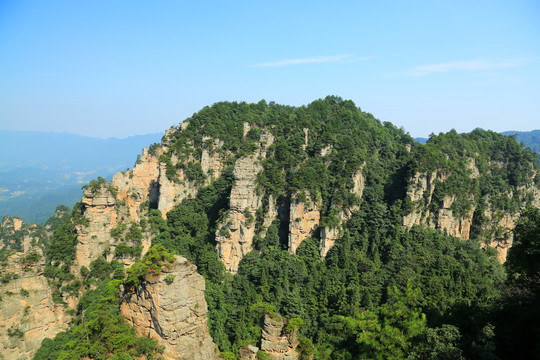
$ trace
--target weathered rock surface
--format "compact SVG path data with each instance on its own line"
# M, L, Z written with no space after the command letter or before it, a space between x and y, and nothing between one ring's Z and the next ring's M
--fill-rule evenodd
M147 202L149 203L156 204L159 197L159 187L158 180L160 172L159 163L159 155L161 155L161 150L159 147L154 154L150 154L146 146L140 158L132 169L117 173L113 177L111 184L118 192L116 197L118 201L122 202L127 209L127 214L130 221L140 221L142 208L141 205Z
M349 208L344 208L341 206L333 206L337 211L337 215L339 219L339 223L334 227L321 227L320 232L320 251L321 257L325 258L329 250L333 247L335 243L343 234L343 226L351 217L353 213L360 208L356 205ZM365 185L365 181L361 168L353 177L353 188L351 189L351 193L356 195L360 199L362 196Z
M266 314L264 319L264 323L261 340L261 350L265 352L271 360L295 360L299 358L299 353L295 350L298 346L299 342L295 329L287 334L285 330L286 321L280 317L274 318Z
M86 189L82 198L82 203L84 207L84 215L88 220L88 224L82 224L76 225L78 236L78 244L76 248L76 258L75 263L77 268L84 266L88 268L91 262L103 254L104 250L108 248L112 242L110 231L118 225L118 214L116 210L116 199L113 194L109 191L106 185L102 185L98 190L93 193L89 188Z
M239 359L242 360L257 360L257 354L259 350L259 348L252 345L248 345L248 347L239 350L240 355Z
M229 206L230 210L225 218L218 227L216 233L217 251L228 272L237 273L240 259L252 249L253 238L255 234L255 213L262 205L262 194L258 194L256 190L256 177L263 168L260 159L266 158L266 150L274 141L273 136L268 133L262 132L260 141L261 147L254 154L240 158L236 161L233 172L234 182L230 195ZM270 198L269 218L270 223L277 214L272 198ZM249 131L248 127L244 126L244 132Z
M39 348L43 339L53 337L58 333L67 329L70 318L66 313L64 307L53 302L52 293L47 280L38 270L43 266L43 262L25 269L21 264L22 253L16 253L9 258L10 267L5 270L20 276L6 284L0 285L0 295L2 299L0 303L0 358L17 360L32 359Z
M28 252L40 241L40 237L46 237L50 236L50 232L39 232L38 227L34 224L25 225L21 218L5 216L0 225L0 250L5 249L9 249L20 252Z
M97 190L86 189L82 199L84 215L89 224L77 225L78 238L79 242L76 253L75 270L83 266L88 267L91 262L105 253L109 254L106 259L111 260L114 254L114 250L119 241L110 234L112 230L123 224L129 227L133 222L138 223L145 215L149 207L159 208L165 218L168 212L184 199L196 195L199 185L190 183L185 177L182 169L177 171L178 181L170 181L166 174L166 164L161 162L159 158L167 148L165 144L155 148L151 154L146 147L133 169L115 174L110 184L102 184ZM203 171L208 173L212 168L216 176L220 174L221 168L219 157L214 154L206 159ZM142 240L143 254L147 251L151 244L151 235L142 228L144 235ZM173 134L177 129L169 129L166 133L164 139ZM123 259L127 266L132 263L132 259ZM175 165L179 160L173 156L171 160ZM214 146L222 146L221 142L215 141Z
M121 306L121 311L128 321L137 328L137 334L141 336L149 336L157 340L159 344L165 346L163 357L167 360L179 359L202 360L218 359L218 351L209 334L207 324L207 304L204 296L205 284L203 277L196 272L196 266L192 265L184 258L177 256L176 261L171 268L149 278L134 291L125 293Z
M295 199L291 200L290 209L289 235L288 240L288 249L291 254L295 254L296 250L303 240L314 235L319 226L321 213L319 204L312 200L310 196L306 195L306 202L300 202Z
M435 171L431 173L417 173L409 179L409 185L407 189L407 198L413 202L413 210L403 218L403 224L406 229L416 225L423 224L464 240L470 239L476 208L476 200L472 194L469 198L471 204L469 211L461 216L456 216L451 207L456 200L456 196L445 195L440 203L435 207L435 211L430 211L430 206L437 183L441 183L448 180L449 174L443 172ZM486 219L483 228L484 237L482 239L482 246L493 246L497 251L499 260L502 264L506 259L507 253L513 242L513 235L512 231L519 216L519 212L503 214L495 209L488 195L483 198L487 206L480 215ZM540 207L538 186L532 185L526 188L516 189L520 199L526 199L527 193L533 196L532 206ZM467 166L471 180L479 178L481 175L473 159L469 159ZM502 162L490 161L488 166L497 167L503 167L508 165ZM508 193L507 197L512 197L514 193Z
M249 156L238 159L235 165L233 174L235 182L231 192L229 204L230 210L226 218L216 232L217 251L228 272L237 273L239 263L245 254L252 250L252 246L253 238L255 234L255 220L254 222L255 211L262 206L262 196L256 193L256 178L258 173L262 170L262 166L257 158L257 153Z
M416 173L409 181L409 185L407 189L407 196L415 205L415 209L403 217L403 225L407 228L423 223L425 224L429 223L428 219L431 215L429 211L426 211L425 207L430 204L435 188L434 184L436 180L443 181L447 179L448 175L444 173L433 172L431 173ZM430 226L435 227L435 225L431 225Z

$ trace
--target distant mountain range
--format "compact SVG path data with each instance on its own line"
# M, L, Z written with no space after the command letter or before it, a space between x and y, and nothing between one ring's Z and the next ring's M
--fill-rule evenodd
M144 146L161 141L163 133L132 136L122 139L115 138L101 139L66 133L0 130L0 218L6 215L22 217L27 222L41 223L53 215L57 205L62 204L70 207L81 198L81 186L98 177L110 178L114 173L133 166L133 162Z

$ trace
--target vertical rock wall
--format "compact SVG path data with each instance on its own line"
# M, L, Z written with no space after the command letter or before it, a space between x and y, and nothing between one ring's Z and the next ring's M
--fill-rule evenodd
M230 208L229 212L223 223L219 226L216 234L217 250L220 258L223 262L227 270L233 273L237 272L239 262L247 252L251 251L251 247L255 230L255 213L258 208L262 206L262 196L256 193L256 178L258 173L262 170L262 166L257 158L259 154L254 154L237 160L234 169L233 174L235 182L231 191L229 204Z
M0 359L31 360L39 348L43 339L53 337L58 333L67 329L70 318L66 313L64 306L54 303L51 289L46 278L40 273L44 262L27 267L21 265L21 258L25 253L16 253L9 258L9 268L6 270L20 277L0 286L0 295L2 299L0 303Z
M105 250L112 242L110 231L118 225L118 213L116 210L116 199L112 193L108 190L106 185L102 185L98 190L93 193L89 188L86 189L82 198L82 203L84 207L84 215L88 220L88 224L82 224L76 225L78 236L78 243L76 249L75 269L78 269L84 266L88 268L91 262L103 254Z
M288 238L288 249L291 254L295 254L296 250L303 240L314 235L319 226L321 213L320 210L320 204L316 202L308 195L305 202L300 202L295 199L291 200L290 209L289 235Z
M452 205L456 200L456 196L445 195L440 204L436 204L435 211L430 210L437 182L443 182L447 180L450 174L437 171L431 173L417 173L409 179L409 184L407 190L407 197L413 204L413 210L403 218L403 224L406 229L415 225L424 224L428 226L445 232L466 241L470 238L476 209L476 200L472 194L469 198L471 205L469 211L462 216L456 216L452 209ZM490 246L496 248L498 255L498 259L502 264L506 259L507 253L512 244L513 238L512 231L519 216L519 212L512 214L503 214L495 209L489 196L484 196L482 200L488 205L480 215L487 219L482 227L486 237L481 239L483 247ZM540 206L537 186L532 185L527 188L517 189L521 199L525 198L527 193L533 196L533 206ZM467 166L471 180L482 177L473 159L469 159ZM506 163L490 161L489 166L503 167ZM513 193L509 193L507 197L512 197Z
M360 208L355 205L350 208L346 208L335 206L338 210L339 224L334 227L322 227L320 230L320 251L321 257L325 258L329 250L333 247L335 243L343 234L343 227L347 221L351 218L352 214ZM361 169L353 176L353 188L351 189L351 193L356 195L360 200L362 197L365 184L365 180L362 171L364 164Z
M164 269L162 273L150 277L136 289L125 293L121 306L121 311L130 324L136 327L138 336L149 336L157 340L159 344L165 347L163 355L165 360L187 359L194 360L207 360L218 359L218 351L209 334L207 324L207 304L204 296L205 284L204 278L196 272L196 266L191 264L184 258L177 256L174 265L169 269Z
M235 163L233 172L234 184L231 191L229 203L229 211L227 215L220 223L216 232L217 251L220 258L229 272L236 273L238 270L239 263L245 254L252 250L253 238L255 234L255 214L258 208L262 207L262 195L256 192L257 185L256 180L258 175L263 169L261 162L266 156L266 149L273 143L274 139L272 135L262 131L260 141L260 147L254 154L240 158ZM269 212L275 212L275 204L271 204ZM244 132L246 135L249 130L249 126L244 125Z
M285 327L286 323L283 318L279 317L273 318L266 313L264 320L264 323L261 340L261 350L265 352L271 360L295 360L299 358L299 354L296 350L299 344L299 343L296 331L291 331L291 333L285 333Z

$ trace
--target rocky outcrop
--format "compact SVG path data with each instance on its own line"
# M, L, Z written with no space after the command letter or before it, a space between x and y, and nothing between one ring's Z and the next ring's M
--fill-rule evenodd
M339 226L335 227L322 227L320 233L320 253L323 258L327 255L329 250L334 246L336 241L342 236L342 228ZM346 219L340 219L340 222L344 221Z
M23 224L23 220L21 218L17 217L13 217L13 225L14 231L17 231L21 229Z
M229 211L220 224L216 232L217 251L228 272L234 273L238 271L239 263L245 254L252 250L253 238L255 234L255 213L262 205L263 195L257 192L257 176L263 168L260 160L266 157L266 149L272 144L274 139L271 134L262 131L260 141L260 148L250 155L241 158L236 161L233 172L234 184L231 190L229 205ZM273 198L269 198L269 210L271 218L277 215ZM244 130L245 134L249 129L245 125Z
M468 240L471 236L471 230L475 222L475 217L479 215L482 219L482 232L482 237L478 239L484 247L489 246L494 247L497 251L498 260L502 263L506 260L507 253L512 244L513 238L512 231L519 216L519 212L511 213L504 213L497 211L488 194L477 200L473 194L469 195L469 208L467 213L457 216L452 209L457 197L456 195L445 195L437 204L433 204L433 195L437 186L447 180L450 174L438 170L431 173L416 173L409 180L409 185L407 189L407 197L412 205L412 211L403 217L403 224L406 229L416 225L423 224L464 240ZM506 195L510 198L517 195L524 207L526 197L532 197L532 206L539 206L538 186L533 185L511 191ZM482 181L481 174L474 159L472 158L467 161L467 168L471 181L477 179ZM505 167L506 163L498 161L489 161L488 166L493 167ZM476 211L478 202L487 204L480 210Z
M334 205L333 208L338 219L338 223L332 227L328 226L321 227L320 232L320 251L321 257L325 258L329 250L333 247L335 243L343 234L343 227L347 221L351 218L352 214L359 209L358 204L348 208L344 208L340 205ZM363 166L353 177L353 188L351 189L351 193L356 195L360 200L362 197L365 184L365 180L362 172Z
M181 169L176 173L178 180L176 181L170 180L166 174L166 164L161 163L159 167L159 176L158 180L159 188L159 193L158 208L165 218L167 213L171 210L184 199L190 197L194 197L196 194L198 189L196 185L187 181L184 171ZM172 164L176 165L176 161Z
M133 169L115 174L110 184L104 183L97 187L88 187L85 191L82 199L83 213L88 222L77 226L79 244L76 253L75 270L83 266L88 267L91 262L101 255L106 254L109 261L113 258L115 247L121 239L115 239L110 231L121 226L129 227L133 223L139 223L146 215L149 207L159 209L164 216L179 203L186 198L195 196L200 186L205 185L191 183L186 178L183 169L178 169L175 180L170 180L167 175L167 164L160 161L160 157L168 148L168 142L177 130L173 128L166 131L163 146L154 146L151 152L145 147ZM201 160L204 173L220 176L224 163L214 150L222 146L222 141L206 138L207 144ZM144 235L142 240L143 254L147 251L151 243L151 234L142 229ZM174 167L178 163L178 158L172 155L171 162ZM133 261L124 258L125 265L130 265ZM211 181L212 177L208 176L207 183Z
M89 188L86 189L82 198L82 203L84 207L84 216L89 222L76 225L78 236L78 244L76 248L76 258L75 263L77 268L84 266L88 268L91 262L103 254L113 241L109 232L118 225L118 214L116 210L116 199L112 192L108 189L106 184L102 184L101 186L93 191Z
M291 254L295 254L296 250L303 240L314 235L319 226L321 214L319 203L314 201L309 195L305 196L305 201L299 201L297 196L291 200L290 209L290 216L288 242L288 249Z
M180 359L209 360L218 358L218 351L209 334L207 324L207 304L204 296L205 284L204 278L196 272L196 266L189 263L187 259L177 256L176 260L171 268L164 269L162 273L150 277L133 291L124 293L121 305L121 311L129 323L136 327L138 336L149 336L157 340L159 344L164 346L163 358L167 360Z
M239 262L247 252L251 251L253 238L255 234L255 211L262 206L262 196L256 193L256 178L258 173L262 170L262 166L257 158L259 154L254 154L237 160L234 169L233 174L235 182L231 192L229 204L230 208L228 215L218 229L216 234L217 250L220 258L229 272L236 273L238 269Z
M299 358L299 354L296 350L299 344L299 342L296 330L286 333L285 328L287 322L279 316L275 317L272 317L266 313L264 320L264 325L262 330L261 345L261 350L265 352L271 360L295 360Z
M224 168L224 158L218 150L222 148L223 144L224 144L222 140L218 139L214 139L207 136L203 136L203 148L201 158L201 167L203 171L207 176L206 184L208 184L213 180L217 179L221 174Z
M409 181L409 185L407 191L407 197L414 205L414 209L403 218L403 224L405 228L409 228L414 225L425 224L431 227L445 232L452 236L458 237L464 240L468 240L470 235L470 231L472 224L472 218L475 208L473 207L466 215L459 217L455 216L451 208L457 196L444 196L441 203L439 203L435 212L431 212L428 208L432 201L437 182L443 182L447 179L449 175L443 172L436 171L428 174L422 173L416 173ZM477 176L472 171L470 177ZM470 201L474 204L474 198L470 197Z
M40 228L34 224L25 224L21 218L5 216L0 225L0 250L5 249L9 249L18 252L28 252L36 245L46 240L52 233L45 228L44 231L40 231Z
M117 191L115 198L126 208L125 212L129 220L137 222L140 221L144 207L140 205L147 204L157 204L159 196L159 186L158 179L160 174L159 159L159 155L161 155L161 150L159 147L154 154L150 154L146 146L133 169L122 172L116 173L113 177L111 184Z
M58 333L67 329L70 318L66 313L64 306L54 303L51 289L46 278L41 274L42 262L30 266L22 264L21 259L25 253L16 253L9 258L9 268L2 271L9 272L17 277L6 284L0 285L0 295L2 299L0 303L0 359L32 359L39 348L43 339L53 337Z
M436 171L431 173L416 173L409 181L406 197L414 204L414 209L408 214L404 216L403 221L404 228L409 228L414 225L427 224L431 214L425 209L431 202L435 187L435 180L444 181L449 177L446 173L441 173Z

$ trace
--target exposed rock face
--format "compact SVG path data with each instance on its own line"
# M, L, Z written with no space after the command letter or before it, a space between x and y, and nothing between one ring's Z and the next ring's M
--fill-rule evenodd
M447 178L446 174L435 172L431 173L416 173L409 181L409 185L407 189L407 196L414 204L422 204L423 198L426 206L431 203L432 196L435 189L434 183L436 179L443 181ZM414 225L418 225L422 223L428 223L427 219L431 213L422 210L424 210L423 206L416 205L415 209L410 213L408 215L404 216L403 223L406 228L410 228Z
M218 229L216 235L217 251L227 270L233 273L238 272L238 264L245 254L250 251L255 231L255 222L254 220L255 212L262 204L262 196L257 194L255 190L257 174L262 170L262 166L257 159L258 155L254 154L237 160L233 174L235 181L230 197L230 210L225 220Z
M320 251L321 257L326 257L327 253L334 245L336 241L342 236L343 230L343 226L351 217L353 213L360 208L357 206L353 206L345 209L341 207L336 206L333 208L338 209L337 215L339 219L339 224L334 227L322 227L320 231ZM365 181L361 168L353 177L353 187L350 192L360 197L361 199L365 185Z
M239 359L242 360L257 360L257 354L259 350L259 348L252 345L248 345L248 347L243 349L239 350L240 355Z
M14 231L17 231L21 229L23 224L23 220L22 219L18 217L14 217L13 220Z
M268 315L265 315L261 341L261 350L265 352L271 360L295 360L299 358L299 353L296 351L299 341L295 330L288 334L286 334L284 330L286 323L281 317L273 318Z
M240 261L252 248L252 244L255 233L255 214L258 208L262 207L262 194L258 194L256 190L256 180L259 173L263 169L260 159L266 158L266 148L273 143L274 139L272 135L262 131L260 141L261 147L251 155L240 158L236 161L233 172L234 182L231 192L229 203L230 210L225 218L218 227L216 233L217 251L220 258L229 272L234 273L238 272L238 266ZM270 224L277 214L275 211L275 204L270 196ZM243 131L246 133L250 131L245 126Z
M0 249L9 248L16 251L28 252L32 248L33 244L37 243L39 237L36 233L37 228L34 224L26 225L23 222L22 218L5 216L0 225L0 237L2 241L0 241Z
M173 267L165 270L160 274L149 278L133 292L125 294L121 307L121 311L128 321L137 328L137 334L141 336L149 336L157 340L159 344L165 346L163 356L165 360L181 359L204 360L218 359L218 351L209 334L207 324L207 304L204 296L205 284L203 277L196 272L196 266L192 265L184 258L177 256Z
M20 260L24 253L16 253L8 259L10 266L9 271L16 274L20 277L0 286L2 298L0 305L0 358L21 360L26 359L32 359L39 348L43 339L53 337L58 333L67 329L70 318L65 312L64 307L53 302L52 291L46 278L38 272L44 264L38 264L29 268L25 271Z
M160 147L156 147L151 154L146 147L133 169L115 174L110 184L102 184L97 191L92 192L90 188L86 189L82 199L84 215L88 220L88 225L77 225L79 245L77 247L75 267L79 268L83 266L88 267L90 263L105 252L110 254L107 258L111 260L118 241L111 236L111 231L122 224L129 225L133 222L138 222L144 218L149 206L158 208L165 218L167 213L185 198L196 195L199 185L190 183L185 177L182 169L177 171L178 182L169 180L166 174L166 164L159 161L160 157L167 148L166 143ZM216 176L220 175L223 166L219 157L215 154L210 155L207 151L204 160L203 172L209 173L211 168ZM143 253L147 251L151 243L151 235L143 229L144 235L142 241ZM176 129L168 129L166 133L164 139L173 135ZM219 141L214 141L212 146L219 147L223 143ZM171 162L175 165L179 160L173 156ZM130 259L123 260L127 265L131 264ZM211 144L208 150L213 151Z
M203 171L208 177L205 184L209 184L213 180L218 178L221 174L224 168L224 158L221 154L216 151L223 147L223 141L205 136L203 139L203 149L201 157L201 166Z
M339 227L332 228L328 227L322 227L320 233L320 253L323 258L327 255L329 250L333 247L335 243L342 235L341 228Z
M425 224L436 229L447 232L449 235L461 238L463 240L469 239L472 222L472 216L474 212L474 206L464 217L456 217L451 209L452 205L457 198L454 196L445 196L435 213L430 212L427 208L429 204L431 204L436 185L436 180L443 182L449 177L447 173L434 172L430 174L416 173L409 182L407 192L407 196L415 205L415 209L403 218L403 223L406 228L410 228L414 225ZM474 176L472 172L470 176ZM471 198L471 202L475 199Z
M158 180L160 172L159 161L159 156L162 150L158 148L154 155L150 154L147 148L144 148L142 155L135 165L132 170L116 173L113 177L111 185L118 190L117 199L125 204L129 220L134 221L140 221L141 215L141 205L148 201L153 204L157 203L159 196L159 189Z
M308 144L309 136L309 128L303 128L304 136L304 144L302 146L303 150L306 150Z
M105 249L109 246L112 241L110 232L118 223L118 214L116 210L116 200L114 196L104 184L98 190L93 193L89 188L86 189L82 198L82 202L84 206L84 216L89 220L87 224L76 225L78 236L78 244L76 248L76 267L80 268L81 266L89 267L90 263L98 257L102 255Z
M333 147L332 145L328 145L321 149L321 157L324 157L331 153L333 149Z
M159 176L158 180L159 186L159 193L158 208L164 216L185 198L195 196L197 192L197 187L190 184L186 179L183 170L181 170L177 173L180 183L169 180L166 174L166 164L161 163L159 167Z
M296 250L303 240L314 235L319 226L321 213L320 212L320 205L312 200L310 196L306 196L306 202L299 202L294 199L291 201L290 208L289 236L288 243L288 249L291 254L296 253Z
M445 195L440 203L435 207L435 211L430 210L434 192L437 184L446 181L450 175L443 172L436 171L432 173L416 173L409 181L407 196L414 205L413 210L403 218L403 224L406 229L415 225L424 224L430 227L444 231L448 234L467 241L471 235L471 229L475 220L476 202L474 196L470 195L469 200L471 204L469 211L461 216L456 216L452 210L452 206L456 200L456 196ZM493 246L497 251L499 260L502 264L506 259L507 253L512 244L513 238L512 231L519 216L519 212L512 214L503 214L495 209L488 195L483 198L487 206L480 215L486 219L482 228L485 235L481 240L483 246ZM532 205L538 207L538 188L533 185L526 188L516 189L520 199L525 199L528 192L533 198ZM472 157L467 164L467 168L471 180L482 177ZM488 166L497 167L503 167L506 163L494 161L490 161ZM506 195L510 197L514 196L512 192Z
M468 240L470 235L470 231L472 223L472 219L474 211L474 206L465 217L455 217L452 210L450 208L455 200L455 196L445 196L441 207L438 212L437 221L436 225L434 227L442 231L446 231L448 235L460 238L463 240Z

